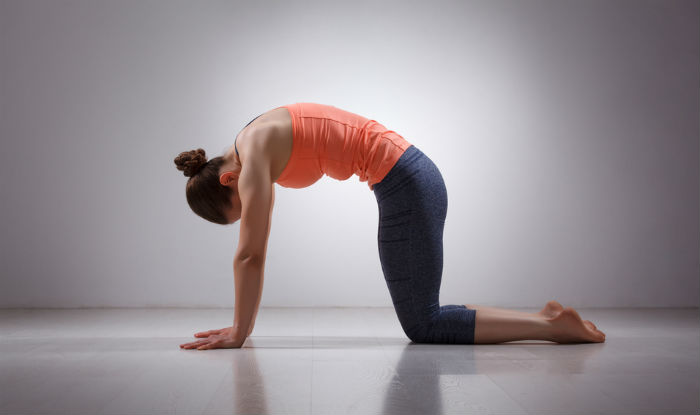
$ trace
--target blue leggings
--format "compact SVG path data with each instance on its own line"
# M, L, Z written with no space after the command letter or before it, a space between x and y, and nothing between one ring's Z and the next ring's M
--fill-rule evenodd
M377 200L379 211L378 243L380 260L383 272L397 316L404 332L412 342L422 343L474 344L474 336L476 311L463 305L439 305L439 297L443 264L443 233L447 209L447 191L441 174L435 164L415 146L410 145L382 181L374 185L373 191Z

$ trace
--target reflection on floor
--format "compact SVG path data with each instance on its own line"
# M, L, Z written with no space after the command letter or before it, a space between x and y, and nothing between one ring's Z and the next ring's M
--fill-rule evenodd
M541 341L523 341L492 345L435 345L413 344L404 336L392 308L261 308L254 332L241 349L199 351L179 349L195 332L229 326L233 317L233 309L140 309L0 310L0 414L347 414L663 414L700 414L700 317L697 309L577 309L583 318L591 320L607 335L606 343L563 345ZM519 309L534 312L539 309Z

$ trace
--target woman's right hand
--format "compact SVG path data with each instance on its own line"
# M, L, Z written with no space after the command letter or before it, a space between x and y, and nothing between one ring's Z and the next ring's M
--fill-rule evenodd
M210 330L202 332L195 333L194 336L200 338L205 338L210 336L211 335L230 335L232 330L232 326L226 328Z

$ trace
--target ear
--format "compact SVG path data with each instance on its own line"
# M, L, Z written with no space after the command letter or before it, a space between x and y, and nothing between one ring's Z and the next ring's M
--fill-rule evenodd
M234 181L238 179L238 175L231 171L228 171L221 174L219 180L222 185L227 186L234 182Z

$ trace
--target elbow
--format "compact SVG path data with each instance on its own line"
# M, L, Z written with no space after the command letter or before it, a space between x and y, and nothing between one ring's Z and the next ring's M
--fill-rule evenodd
M241 254L236 256L234 260L234 264L238 263L248 265L261 265L264 259L263 255L257 254Z

